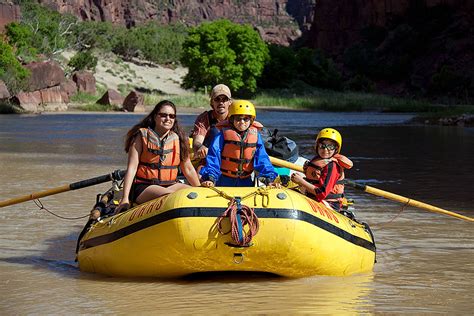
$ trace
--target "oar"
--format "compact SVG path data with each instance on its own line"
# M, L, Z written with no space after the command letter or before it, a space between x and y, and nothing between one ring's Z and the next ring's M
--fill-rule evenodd
M43 191L35 192L28 195L23 196L3 201L0 201L0 208L11 205L52 195L68 191L75 190L99 184L113 180L122 180L125 174L126 170L117 170L112 173L80 181L54 188Z
M353 181L345 179L344 183L354 188L365 192L371 194L405 204L411 206L415 207L429 211L454 217L467 221L474 222L474 218L469 217L453 212L425 203L412 199L405 197L373 187L356 183ZM303 172L303 167L280 159L274 157L270 157L270 161L274 165L288 168L296 171Z
M292 170L304 173L303 167L287 161L274 157L270 156L270 162L274 165L281 167L285 167Z

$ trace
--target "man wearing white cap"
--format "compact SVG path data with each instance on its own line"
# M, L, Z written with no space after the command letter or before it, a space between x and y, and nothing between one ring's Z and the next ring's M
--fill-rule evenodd
M196 157L203 159L207 156L208 148L214 136L220 132L216 127L216 124L227 119L229 107L232 102L231 99L231 91L225 84L217 84L212 90L210 94L210 104L213 109L202 113L196 118L192 134L193 140L193 150Z

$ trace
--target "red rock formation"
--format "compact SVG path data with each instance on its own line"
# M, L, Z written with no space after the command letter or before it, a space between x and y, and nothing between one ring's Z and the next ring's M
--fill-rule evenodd
M124 101L124 97L121 96L120 93L113 89L108 89L104 94L96 103L104 105L115 105L120 106L122 105Z
M123 110L127 111L128 112L145 112L144 101L144 96L140 93L136 91L131 91L126 97L123 103Z
M91 72L85 71L78 71L73 74L73 80L76 84L79 92L83 92L91 94L95 94L96 92L96 82L95 78Z
M375 0L321 0L317 2L314 18L308 40L312 47L320 48L332 54L336 55L341 54L344 49L361 40L361 30L370 25L384 27L388 26L392 19L397 17L406 15L407 11L411 6L418 5L424 5L429 8L442 4L456 8L459 12L466 12L472 19L474 10L474 1L466 0L387 0L383 1Z
M69 98L77 93L77 87L76 83L72 80L70 79L66 79L65 81L60 84L61 89L67 96Z
M312 17L313 0L261 0L257 1L217 0L202 1L198 0L181 0L169 1L167 5L162 1L140 0L133 1L117 0L101 0L95 1L77 0L73 1L53 0L39 0L39 2L45 4L62 13L70 13L79 17L84 20L107 21L128 26L132 26L152 20L164 24L180 22L193 26L202 22L225 18L238 23L247 23L260 28L262 37L267 41L286 45L301 35L298 25L303 29L308 27L311 23L308 19Z
M3 81L1 79L0 81L0 100L6 99L10 98L10 94L7 87Z
M58 85L65 81L65 76L63 71L59 64L53 61L49 61L45 62L35 62L25 65L25 68L29 69L31 73L28 83L28 91L33 91L42 89Z
M20 19L20 7L11 3L0 3L0 32L1 34L4 30L5 25L15 21L19 21Z

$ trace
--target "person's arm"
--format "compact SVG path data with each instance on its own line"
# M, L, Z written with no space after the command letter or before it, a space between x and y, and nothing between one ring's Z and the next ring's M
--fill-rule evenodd
M114 213L119 213L120 211L124 211L128 209L130 205L129 197L132 184L136 174L139 163L139 157L142 151L142 143L141 138L138 136L136 136L129 149L128 156L127 170L124 178L123 195L121 200Z
M273 182L278 175L270 161L268 154L267 155L260 133L258 136L255 155L254 156L254 170L258 172L258 177L268 178L270 182Z
M291 176L291 181L299 185L303 190L303 192L308 192L314 195L315 195L314 189L315 189L314 185L305 180L305 178L299 173L293 173Z
M184 175L188 181L192 186L200 186L200 182L197 174L195 169L190 160L189 157L186 160L181 162L180 165L181 170Z
M193 137L193 151L196 157L200 158L204 158L207 154L208 148L205 146L203 144L209 128L208 115L207 111L198 116L195 121L192 135Z
M205 137L206 136L200 135L195 135L193 138L193 149L194 155L198 158L205 158L208 152L208 148L204 145L203 144Z
M334 162L330 162L323 170L320 178L318 182L313 188L314 192L317 201L321 201L327 197L333 189L337 182L339 178L340 174L337 164Z
M212 143L209 149L206 159L206 165L201 169L200 173L204 182L209 181L216 183L221 175L220 167L221 165L221 153L224 143L223 133L221 132L214 138Z

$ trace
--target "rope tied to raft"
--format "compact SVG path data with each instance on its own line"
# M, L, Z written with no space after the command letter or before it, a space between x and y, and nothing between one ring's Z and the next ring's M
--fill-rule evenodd
M228 217L231 225L231 236L233 241L236 245L245 247L249 246L253 238L257 233L259 229L259 222L253 208L241 204L242 198L236 197L231 200L227 209L219 218L217 224L218 231L222 234L226 234L230 232L224 232L222 222L224 218ZM247 224L248 228L246 232L244 229Z
M66 220L75 220L84 218L89 217L89 214L77 217L66 217L56 214L53 212L47 209L40 200L41 199L36 199L32 201L36 204L35 205L40 209L38 210L43 210L58 218Z
M257 206L257 197L258 195L262 196L262 206L266 208L269 204L270 200L269 190L274 187L260 187L255 191L248 194L242 197L232 197L225 192L214 187L208 187L217 193L217 196L220 196L229 200L229 205L225 212L219 217L217 224L218 231L222 234L227 234L228 232L224 232L222 221L224 218L229 217L231 228L231 233L232 239L236 245L243 246L250 246L252 239L257 233L259 229L259 222L253 208L242 204L242 201L250 197L254 196L254 205ZM243 228L247 225L248 227L247 231Z

